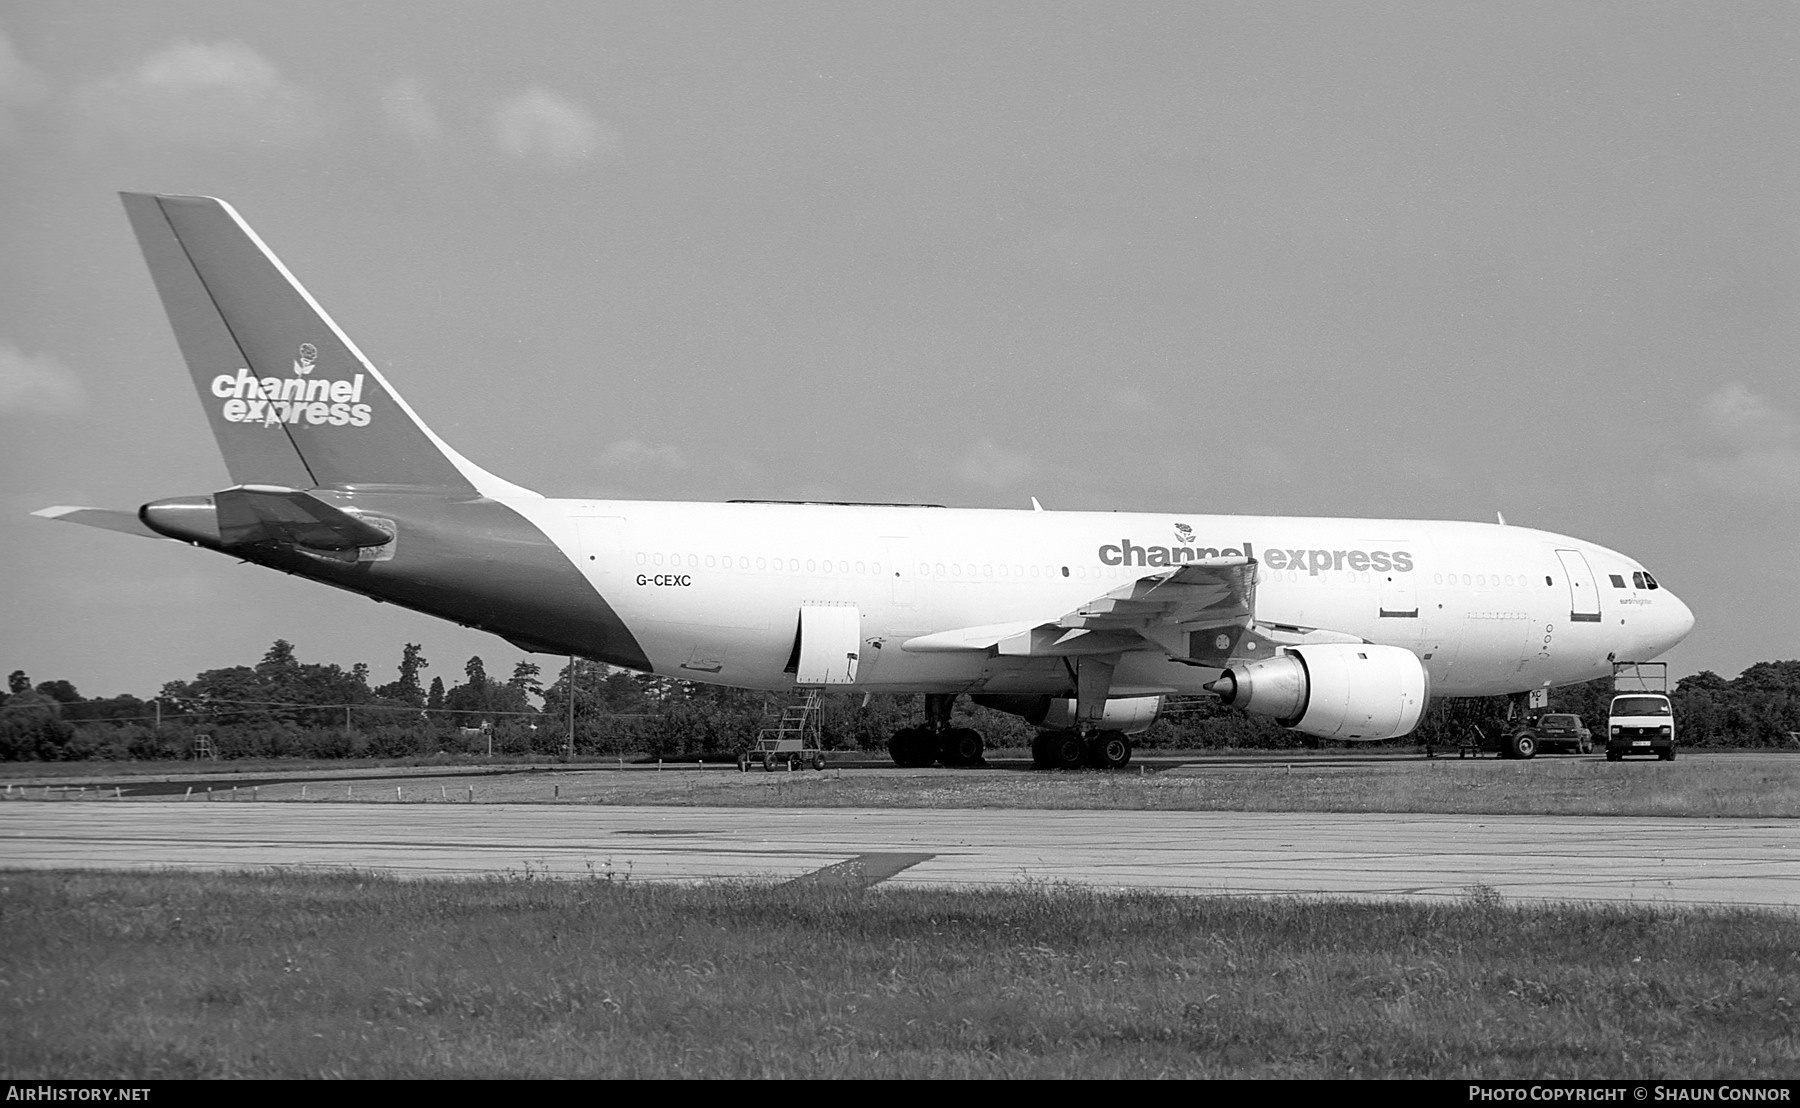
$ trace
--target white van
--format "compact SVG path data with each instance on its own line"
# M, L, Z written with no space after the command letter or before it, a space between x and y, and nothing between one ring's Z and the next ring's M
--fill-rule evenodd
M1633 692L1615 695L1611 702L1607 729L1606 756L1609 761L1617 761L1626 755L1653 755L1667 761L1675 758L1673 710L1669 697L1663 693Z

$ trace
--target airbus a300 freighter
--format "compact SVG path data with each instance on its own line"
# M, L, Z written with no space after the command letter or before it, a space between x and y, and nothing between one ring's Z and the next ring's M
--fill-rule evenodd
M1630 557L1579 539L1521 527L1449 521L961 509L919 505L551 499L487 473L436 436L229 205L209 197L124 194L125 205L229 471L232 488L145 504L136 513L56 506L37 514L181 541L497 634L521 649L590 659L693 681L769 690L814 686L924 695L924 719L892 736L891 755L902 765L979 763L982 735L950 724L956 696L1022 716L1044 729L1033 751L1044 766L1121 765L1167 695L1207 693L1313 737L1374 741L1410 733L1431 698L1520 693L1609 675L1613 659L1649 659L1678 643L1693 626L1691 611Z

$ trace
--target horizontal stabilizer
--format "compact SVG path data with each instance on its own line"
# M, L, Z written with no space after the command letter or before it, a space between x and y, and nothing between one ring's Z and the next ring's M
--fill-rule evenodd
M392 537L385 531L300 490L260 485L243 485L214 494L220 542L227 547L257 542L275 542L328 550L344 550L385 545Z
M31 513L40 517L90 526L160 540L165 536L145 526L134 511L128 511L72 506L52 506Z

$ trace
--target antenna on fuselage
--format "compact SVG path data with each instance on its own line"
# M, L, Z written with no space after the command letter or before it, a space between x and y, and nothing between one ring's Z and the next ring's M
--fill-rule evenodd
M1033 511L1041 512L1045 511L1041 504L1035 496L1030 498Z
M1498 524L1505 527L1507 524L1502 512L1498 511L1496 513Z

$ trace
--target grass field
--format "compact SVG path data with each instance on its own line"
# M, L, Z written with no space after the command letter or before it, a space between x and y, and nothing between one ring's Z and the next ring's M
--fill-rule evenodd
M72 875L0 874L4 1024L0 1070L13 1079L189 1077L1537 1077L1792 1078L1800 1069L1800 923L1786 914L1504 904L1480 891L1453 905L1194 899L1030 887L977 895L823 885L674 887L595 881L400 882L354 875Z
M1614 764L1594 759L1461 760L1331 763L1274 760L1255 765L1196 763L1163 773L860 769L740 774L734 768L606 769L558 768L554 773L460 774L453 771L373 782L292 783L241 790L215 789L212 800L410 802L649 804L774 807L886 807L1197 810L1800 818L1800 757L1715 755L1692 757L1672 763L1645 761ZM348 775L376 768L343 765L335 772Z

